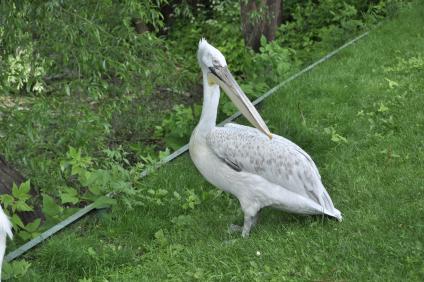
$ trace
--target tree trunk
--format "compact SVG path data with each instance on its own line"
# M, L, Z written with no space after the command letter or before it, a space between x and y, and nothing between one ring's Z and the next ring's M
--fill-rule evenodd
M263 34L268 41L274 41L277 29L282 19L282 7L281 0L240 0L241 11L241 23L245 44L250 47L256 52L259 51L260 45L260 39Z
M12 188L14 183L19 186L22 183L26 181L24 177L16 170L12 166L8 165L4 157L0 155L0 194L12 194ZM34 219L39 218L44 219L40 206L38 205L33 212L19 212L18 214L22 221L26 224L32 222ZM38 192L31 186L30 194L34 197L38 197Z

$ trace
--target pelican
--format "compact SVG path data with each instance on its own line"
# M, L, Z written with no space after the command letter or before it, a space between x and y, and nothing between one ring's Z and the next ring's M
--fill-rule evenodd
M341 212L335 208L331 199L321 181L321 177L315 164L309 155L298 146L289 140L271 133L264 121L237 83L228 69L225 58L220 51L208 43L205 39L201 39L199 43L197 57L203 76L203 105L200 119L190 138L189 147L190 157L198 170L208 182L224 191L231 193L239 200L244 216L244 223L242 227L232 228L242 231L242 237L247 237L257 220L260 209L270 206L288 212L305 215L323 214L337 219L342 220ZM255 128L234 124L227 124L221 128L216 126L217 110L220 96L221 87L240 111Z
M8 218L4 212L1 206L0 207L0 281L1 279L1 270L4 256L6 248L6 238L8 235L11 240L13 236L11 229L11 224Z

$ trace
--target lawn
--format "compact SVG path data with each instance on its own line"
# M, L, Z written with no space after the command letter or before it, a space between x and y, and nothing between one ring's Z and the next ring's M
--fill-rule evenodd
M321 172L323 181L336 206L344 214L344 221L340 223L326 218L294 216L272 209L265 209L261 214L259 223L248 239L227 232L229 223L242 223L242 213L236 199L219 191L207 183L196 170L187 154L162 168L142 181L141 188L153 190L145 205L129 210L117 206L110 212L101 211L86 218L24 256L32 265L21 281L94 281L217 280L251 281L256 280L294 281L317 280L424 281L424 275L424 48L424 4L416 2L411 8L407 8L395 19L384 23L367 37L318 67L287 85L264 102L259 110L273 132L291 139L311 154Z

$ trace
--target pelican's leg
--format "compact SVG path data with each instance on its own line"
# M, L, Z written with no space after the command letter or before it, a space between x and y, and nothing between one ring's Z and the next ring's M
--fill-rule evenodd
M256 225L259 215L259 213L258 213L254 216L245 216L244 219L244 225L242 226L234 224L230 224L229 228L229 232L232 233L241 232L243 237L247 237L249 235L251 228L252 228Z
M244 222L243 226L236 225L232 224L229 227L229 232L233 233L234 232L240 232L241 230L242 236L243 238L248 237L250 232L251 228L254 227L257 222L259 215L259 211L261 207L258 205L253 201L242 201L240 200L241 207L243 211L244 215Z
M251 229L256 223L259 215L259 211L261 207L254 201L246 200L248 201L240 201L241 207L244 213L244 224L242 230L242 237L248 237Z
M244 238L249 236L251 228L255 226L258 218L259 217L259 213L257 211L256 214L252 216L250 215L246 215L245 213L244 220L244 224L242 230L242 237Z

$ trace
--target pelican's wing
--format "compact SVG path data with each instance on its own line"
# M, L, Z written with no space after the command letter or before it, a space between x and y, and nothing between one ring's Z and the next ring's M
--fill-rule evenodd
M317 168L310 156L298 146L289 140L277 135L273 135L271 141L267 136L256 129L250 127L232 124L228 124L223 127L216 127L208 134L207 139L208 144L213 151L228 164L234 166L243 171L259 175L271 182L281 186L291 191L306 197L316 202L329 211L339 212L334 207L330 197L321 182L321 178Z
M291 141L285 138L278 135L272 134L273 140L275 140L293 148L294 150L298 151L298 153L303 155L310 163L311 165L311 169L315 170L316 173L319 177L321 180L321 177L317 168L311 157L302 149L297 145ZM251 127L233 123L228 123L223 126L230 128L234 128L238 130L245 131L250 134L254 135L261 134L256 128Z

